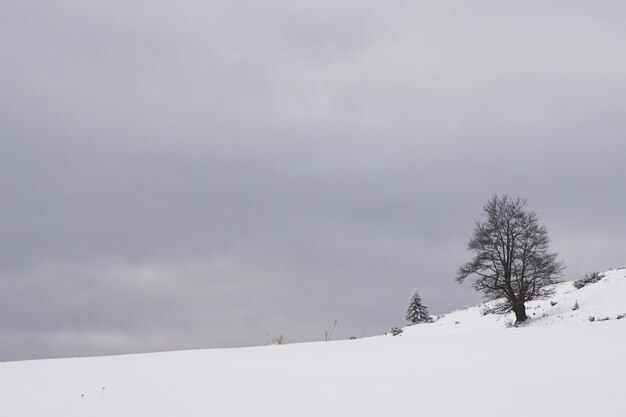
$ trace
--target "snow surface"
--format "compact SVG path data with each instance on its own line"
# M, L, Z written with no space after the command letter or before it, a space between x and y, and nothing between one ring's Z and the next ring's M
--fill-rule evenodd
M529 303L530 323L518 328L510 328L511 317L482 316L480 306L459 310L443 316L433 323L407 327L399 337L389 335L353 340L233 349L200 350L101 357L43 360L0 363L0 417L84 417L113 416L117 417L232 416L250 417L279 416L525 416L626 416L626 319L617 320L617 316L626 313L626 269L607 271L601 281L576 290L570 282L559 284L553 299ZM589 315L594 315L597 321L589 322ZM577 300L580 309L571 310Z

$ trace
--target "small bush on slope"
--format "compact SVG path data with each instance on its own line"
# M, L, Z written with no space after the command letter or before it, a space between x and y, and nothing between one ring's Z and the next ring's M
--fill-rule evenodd
M597 272L589 272L591 273L587 273L573 283L574 287L577 289L583 288L585 286L589 284L595 283L601 280L602 276Z
M392 335L392 336L396 336L402 334L403 332L404 331L400 328L395 326L393 328L392 326L388 333Z

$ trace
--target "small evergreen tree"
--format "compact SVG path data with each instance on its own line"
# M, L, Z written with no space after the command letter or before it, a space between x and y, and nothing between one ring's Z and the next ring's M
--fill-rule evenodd
M405 319L409 321L414 324L432 322L427 308L423 304L420 296L418 290L414 290L414 291L411 297L410 302L405 315Z

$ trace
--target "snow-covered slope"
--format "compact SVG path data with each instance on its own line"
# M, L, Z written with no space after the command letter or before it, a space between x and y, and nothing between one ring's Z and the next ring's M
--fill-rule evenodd
M626 416L626 320L616 318L626 312L626 269L607 271L601 281L576 290L571 282L559 284L554 299L531 303L528 309L532 321L522 327L508 328L506 318L480 315L480 307L472 307L445 315L433 323L408 327L401 336L382 336L356 340L236 349L220 349L102 357L0 363L0 417L54 417L113 416L117 417L232 416L250 417L279 416L535 416ZM577 301L580 308L572 309Z
M554 296L549 299L526 303L527 313L530 319L523 327L528 327L562 325L590 325L590 315L595 321L604 320L615 320L619 316L626 313L626 267L621 267L598 274L602 277L599 282L587 285L577 290L573 285L574 281L563 282L556 285ZM481 315L482 305L478 305L453 312L442 316L433 324L429 326L428 332L458 332L509 327L514 321L514 316ZM421 324L415 331L421 332L428 331ZM576 304L578 308L574 309Z

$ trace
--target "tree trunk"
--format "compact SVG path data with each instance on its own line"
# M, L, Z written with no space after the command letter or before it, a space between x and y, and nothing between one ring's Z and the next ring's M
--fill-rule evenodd
M524 303L514 305L512 309L515 314L516 318L516 319L515 323L518 324L523 322L527 320L526 309Z

